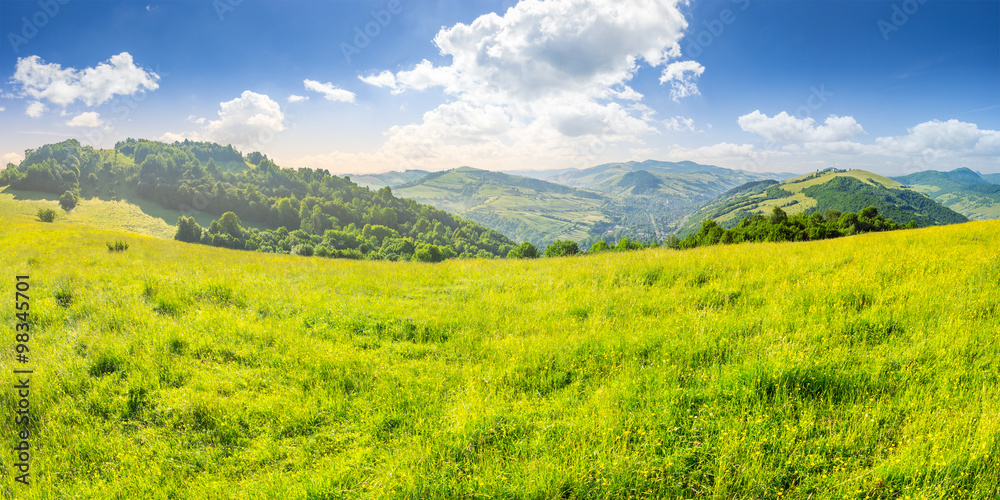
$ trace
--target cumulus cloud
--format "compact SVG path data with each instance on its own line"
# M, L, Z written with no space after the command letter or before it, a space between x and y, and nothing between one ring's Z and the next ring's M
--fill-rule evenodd
M47 109L43 102L35 101L28 104L26 108L25 114L30 117L34 118L38 118L42 116Z
M880 137L875 141L881 153L890 156L912 156L932 154L957 155L1000 155L1000 131L979 129L976 124L951 119L947 121L934 120L922 123L908 129L905 136Z
M32 97L36 102L46 101L64 107L77 101L81 102L87 106L95 106L105 103L117 95L131 95L147 90L152 91L157 89L159 77L156 73L147 71L136 65L128 52L123 52L95 66L79 70L72 68L63 68L59 63L46 63L37 55L18 59L12 82L19 86L24 96Z
M4 107L0 107L0 112L6 111L5 110L5 108Z
M260 94L247 90L239 97L230 101L220 103L219 118L208 122L202 135L210 140L223 144L229 143L242 146L253 146L270 141L276 133L284 130L284 115L278 103L266 95Z
M344 102L353 103L355 100L355 94L346 90L338 88L330 83L323 83L313 80L305 79L304 84L306 89L320 93L328 100L336 102Z
M481 160L475 165L484 167L492 163L494 154L509 153L520 158L524 151L533 153L526 158L533 166L549 161L565 164L552 155L563 153L571 155L625 142L643 144L639 135L656 132L653 111L641 103L643 96L627 85L644 63L656 68L681 55L678 43L688 25L677 5L685 0L522 0L502 14L490 13L471 21L440 29L433 42L448 62L437 64L424 60L409 69L394 72L386 70L358 77L362 82L398 93L438 88L451 98L439 108L423 115L423 122L390 129L382 151L386 158L402 155L416 157L425 169L448 161L453 148L464 148L459 164L469 164L470 159Z
M73 127L88 127L92 128L99 127L102 123L98 112L84 112L74 117L70 120L66 122L67 125Z
M287 99L287 102L292 103L307 101L310 97L296 95L292 94L294 95L290 95Z
M5 166L9 163L19 164L24 158L18 153L11 152L6 154L0 155L0 164Z
M680 99L701 94L695 82L704 72L705 67L695 61L682 61L672 63L665 68L660 79L661 84L670 83L672 87L671 92L672 101L679 102Z
M842 141L847 141L865 132L852 116L840 117L832 114L827 118L824 125L816 126L815 120L811 118L799 119L783 111L771 118L756 109L754 112L739 117L737 121L741 128L745 131L757 134L769 141L778 142L826 143Z

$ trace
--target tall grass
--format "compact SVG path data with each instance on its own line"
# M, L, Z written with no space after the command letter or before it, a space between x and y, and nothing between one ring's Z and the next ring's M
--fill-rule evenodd
M1000 496L1000 350L997 339L1000 310L1000 222L983 222L815 242L722 246L679 252L664 249L534 261L451 261L439 264L337 261L239 252L130 235L128 252L108 252L104 244L126 235L62 222L44 224L22 218L6 220L0 238L0 261L9 274L31 274L33 338L34 485L18 485L4 457L0 490L9 498L991 498ZM0 443L6 451L15 446L12 418L2 416ZM0 405L7 414L16 402L9 385L0 394ZM0 317L12 319L13 301L1 302Z

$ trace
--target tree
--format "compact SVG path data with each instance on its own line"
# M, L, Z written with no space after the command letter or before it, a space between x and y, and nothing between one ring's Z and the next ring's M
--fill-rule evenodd
M545 257L554 257L571 256L579 253L579 248L576 242L568 240L557 240L546 247L544 254Z
M70 211L72 209L77 205L78 199L74 193L67 190L59 199L60 206L66 211Z
M538 249L531 242L524 242L507 253L507 258L538 258Z
M55 211L51 209L38 209L37 215L40 221L45 222L53 222L57 215Z
M240 224L239 217L233 212L225 212L219 220L221 230L226 233L235 238L241 238L244 231Z
M177 227L177 233L174 235L176 240L185 242L196 243L200 241L202 236L202 227L197 223L193 217L185 217L181 216L178 220Z
M592 245L589 250L590 253L598 253L612 250L611 248L605 240L599 240Z
M781 224L787 221L788 217L785 211L783 211L780 207L774 206L772 212L770 220L771 224Z

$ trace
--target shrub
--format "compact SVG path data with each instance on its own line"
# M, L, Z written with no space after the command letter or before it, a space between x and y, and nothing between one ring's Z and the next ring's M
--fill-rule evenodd
M39 209L37 213L38 219L43 222L50 222L50 223L54 221L57 215L55 211L51 209Z
M544 254L545 257L558 257L575 255L580 252L577 242L566 240L557 240L546 247Z
M126 242L121 240L118 240L113 243L111 242L105 242L109 252L119 252L123 251L128 250L129 246Z
M78 199L76 195L72 192L67 190L59 199L60 206L66 211L73 209L77 205Z
M538 249L531 242L524 242L507 253L507 258L538 258Z

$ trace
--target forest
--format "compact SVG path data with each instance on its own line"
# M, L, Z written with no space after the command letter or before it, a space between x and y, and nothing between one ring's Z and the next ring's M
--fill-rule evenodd
M244 155L229 145L187 141L170 144L132 138L117 143L112 151L100 151L71 140L27 151L20 165L9 164L0 174L0 186L8 185L17 189L59 194L62 207L69 211L83 194L101 193L113 197L128 189L141 198L190 214L198 211L219 217L204 231L190 215L179 219L177 240L237 249L349 258L437 261L455 257L491 258L505 256L516 244L499 232L427 205L395 197L388 187L374 191L323 170L281 168L259 151Z

